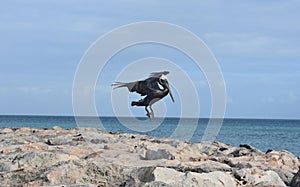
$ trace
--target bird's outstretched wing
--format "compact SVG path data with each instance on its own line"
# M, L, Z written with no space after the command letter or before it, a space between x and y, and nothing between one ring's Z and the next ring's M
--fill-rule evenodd
M114 86L114 89L123 87L127 87L130 92L135 92L140 94L141 96L154 94L156 92L160 91L160 89L158 85L158 78L154 77L151 77L145 80L132 82L125 83L121 82L115 82L115 83L111 85Z

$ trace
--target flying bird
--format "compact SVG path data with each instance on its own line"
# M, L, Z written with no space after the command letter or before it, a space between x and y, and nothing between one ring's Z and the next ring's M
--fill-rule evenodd
M170 73L168 71L164 71L162 72L154 72L150 74L149 78L143 80L132 82L125 83L123 82L115 82L115 83L111 85L115 87L112 89L127 87L130 92L135 92L141 95L141 96L145 96L144 98L138 101L133 101L131 102L131 106L144 106L147 113L148 118L153 119L154 117L154 112L152 108L152 105L169 94L173 102L174 102L174 100L169 84L168 80L166 75ZM151 112L149 112L148 108L149 106L149 108Z

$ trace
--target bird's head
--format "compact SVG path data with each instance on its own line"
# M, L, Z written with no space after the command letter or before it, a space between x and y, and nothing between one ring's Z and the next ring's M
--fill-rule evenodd
M175 101L172 94L169 84L168 80L166 75L162 74L159 78L159 82L160 84L168 89L170 96L173 102L175 102Z

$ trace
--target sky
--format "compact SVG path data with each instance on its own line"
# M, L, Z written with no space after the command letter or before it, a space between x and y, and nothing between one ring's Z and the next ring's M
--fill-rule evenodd
M199 37L207 46L215 57L222 71L226 83L227 101L225 117L230 118L275 118L300 119L300 26L299 22L300 14L300 1L294 0L267 0L237 1L233 0L225 1L218 0L192 1L139 1L135 0L119 1L97 1L61 0L45 1L31 0L23 1L12 0L2 1L0 9L0 115L73 115L72 100L73 81L78 66L84 54L97 39L114 29L130 23L148 21L166 22L178 25L190 31ZM156 57L170 60L182 68L185 72L194 82L195 89L197 90L201 107L200 116L205 117L209 116L211 111L210 92L207 82L201 71L195 69L190 59L178 51L166 46L150 44L130 47L113 57L107 64L100 76L95 87L96 107L100 116L115 116L114 112L110 102L112 93L110 85L121 71L119 67L121 63L129 64L147 57ZM163 104L157 103L156 109L163 107L168 109L167 116L180 116L180 102L172 103L170 98L166 97ZM144 108L130 108L135 116L144 115ZM143 79L149 75L131 74L132 79ZM180 90L176 90L175 95L175 102L180 100ZM176 74L171 72L170 78L176 86ZM139 99L139 95L129 94L129 100Z

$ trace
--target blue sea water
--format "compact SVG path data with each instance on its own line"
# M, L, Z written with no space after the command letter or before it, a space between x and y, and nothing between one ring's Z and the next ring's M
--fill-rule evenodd
M290 120L268 119L224 119L222 126L215 140L218 141L236 146L240 144L249 144L263 151L267 151L268 149L279 150L287 150L300 157L300 120ZM59 126L66 129L78 127L77 126L75 118L70 116L0 116L0 128L10 127L11 128L25 127L42 128L50 128L54 126ZM106 131L116 131L124 133L136 133L145 134L156 137L167 137L171 136L178 126L179 118L165 118L159 126L148 132L141 132L132 130L124 125L115 117L99 117ZM191 128L189 124L196 121L198 125L197 125L192 137L191 137L190 141L195 142L201 141L201 139L207 126L208 119L185 119L183 122L183 128ZM93 117L80 117L86 127L95 127L99 118ZM124 118L127 122L136 123L130 118ZM152 125L150 121L149 124L136 124L139 125ZM140 118L143 120L147 122L146 118Z

